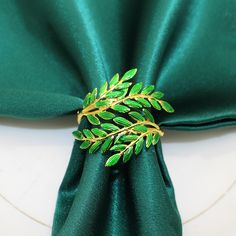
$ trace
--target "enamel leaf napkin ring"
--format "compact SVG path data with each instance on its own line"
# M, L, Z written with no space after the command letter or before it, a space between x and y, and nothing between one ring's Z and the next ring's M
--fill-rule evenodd
M160 110L162 109L168 112L174 112L174 110L170 104L162 99L164 95L161 91L154 91L154 84L143 88L143 83L141 82L134 84L130 81L135 75L137 73L137 69L128 70L120 79L119 74L115 74L110 81L103 84L99 90L96 88L91 92L86 95L83 104L83 109L78 112L78 123L80 123L82 119L87 119L91 125L91 129L86 129L74 131L73 134L76 140L82 142L80 146L81 149L87 149L90 154L94 153L100 149L102 153L107 153L111 156L107 160L105 166L110 167L122 160L124 164L134 155L138 155L142 150L145 145L147 149L152 145L156 145L160 137L164 134L156 122L151 112L152 109Z

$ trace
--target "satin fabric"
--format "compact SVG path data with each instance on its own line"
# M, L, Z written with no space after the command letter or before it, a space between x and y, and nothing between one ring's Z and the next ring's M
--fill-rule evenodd
M26 1L2 0L0 4L0 112L1 116L29 119L45 119L70 114L76 115L76 111L81 108L83 98L87 92L109 80L114 73L118 72L122 73L131 68L138 67L138 72L135 81L143 81L145 85L153 84L166 94L165 99L171 103L176 110L174 114L168 114L164 112L155 113L156 118L163 128L197 130L236 124L236 14L236 1L232 0L220 1L176 0L168 1L160 0L138 1L102 0L98 1L88 0ZM138 158L134 158L125 166L108 169L104 167L105 157L98 153L89 155L79 149L79 143L75 142L69 165L59 191L53 226L52 235L72 236L77 235L157 235L164 236L181 235L181 220L176 206L173 187L163 160L160 144L148 150L144 150Z

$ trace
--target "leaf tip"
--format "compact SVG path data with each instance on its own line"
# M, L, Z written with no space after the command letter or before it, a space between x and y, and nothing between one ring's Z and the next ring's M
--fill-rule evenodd
M121 155L118 153L115 154L108 158L108 159L105 164L106 167L110 167L116 164L120 159Z

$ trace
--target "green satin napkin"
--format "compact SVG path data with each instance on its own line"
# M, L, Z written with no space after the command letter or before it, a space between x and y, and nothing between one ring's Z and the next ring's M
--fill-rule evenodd
M236 124L236 1L232 0L221 1L177 0L124 1L116 0L87 0L27 1L1 0L0 8L0 116L30 119L42 119L71 114L76 117L76 111L82 107L82 100L86 93L94 88L99 87L116 72L122 73L135 66L139 70L135 81L142 81L146 85L153 84L166 94L166 100L170 102L176 111L173 115L161 112L155 114L162 127L170 129L189 129L196 130ZM122 167L104 168L105 157L98 153L90 155L79 149L79 143L75 142L69 165L59 191L53 226L52 235L72 236L89 235L139 235L178 236L182 235L181 220L176 206L173 187L164 162L160 145L143 151L139 158L134 158Z

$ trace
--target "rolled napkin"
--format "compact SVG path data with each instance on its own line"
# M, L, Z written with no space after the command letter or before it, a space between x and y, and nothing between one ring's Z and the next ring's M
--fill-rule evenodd
M136 66L139 70L136 79L147 85L153 84L166 94L166 99L175 107L175 113L171 115L164 113L154 113L161 127L172 129L187 129L196 130L236 124L236 118L236 39L236 4L235 0L196 1L192 0L174 1L115 1L102 0L98 2L91 0L25 1L2 0L0 4L0 27L1 31L0 44L1 59L0 70L0 115L28 119L43 119L70 114L74 115L76 121L76 113L82 106L82 100L86 93L108 81L115 72L122 73ZM55 214L52 234L65 236L84 235L157 235L164 236L181 235L181 222L175 202L173 187L163 160L160 144L148 150L144 150L138 158L133 158L124 166L111 169L104 167L105 157L98 153L90 155L80 149L76 140L70 162L60 189Z

